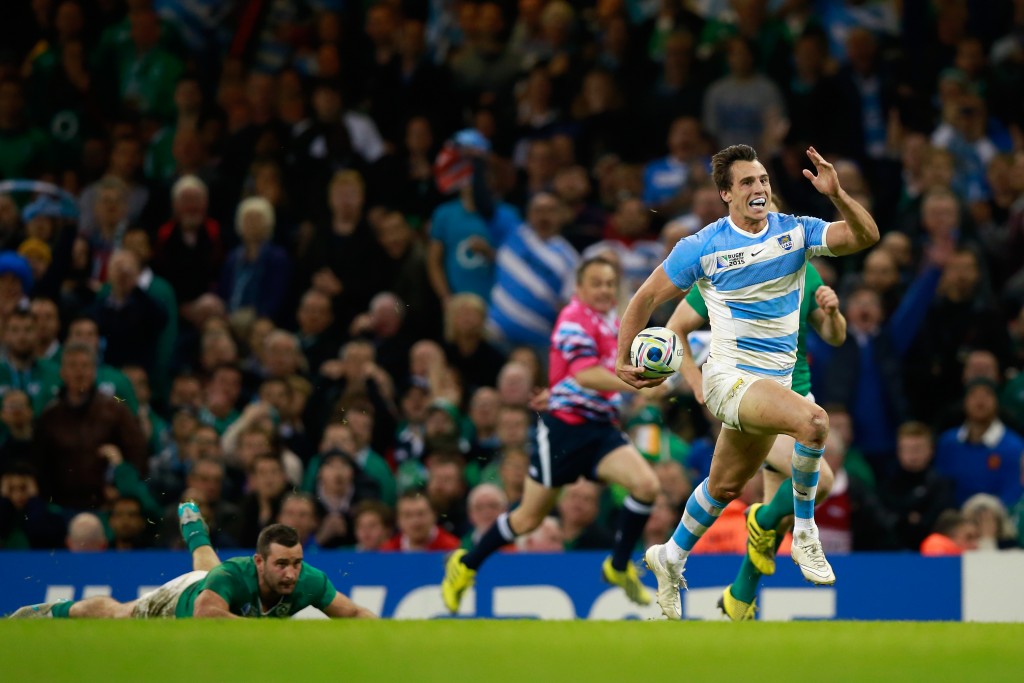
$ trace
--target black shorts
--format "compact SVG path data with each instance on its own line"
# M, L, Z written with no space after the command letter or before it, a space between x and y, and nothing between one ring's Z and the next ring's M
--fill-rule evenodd
M539 415L536 427L534 450L530 463L529 474L532 479L549 488L557 488L576 481L581 475L596 482L596 470L599 463L605 456L620 447L631 443L625 433L614 424L602 422L587 422L577 425L569 424L547 413Z

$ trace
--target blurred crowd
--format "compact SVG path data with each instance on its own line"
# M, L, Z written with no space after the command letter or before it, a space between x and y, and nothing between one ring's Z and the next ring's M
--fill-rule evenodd
M906 549L935 554L1017 546L1024 528L1021 473L1024 415L1024 0L218 0L4 0L0 16L0 548L180 548L174 505L186 497L199 502L217 547L252 547L261 528L275 520L298 528L307 549L448 550L471 542L522 496L553 319L569 299L580 259L603 253L620 265L622 306L676 241L726 214L709 174L710 155L730 143L754 144L771 174L776 201L790 214L835 218L835 209L800 175L811 143L836 165L843 186L876 215L883 241L863 257L815 261L826 282L838 291L850 331L839 349L809 339L814 396L829 412L832 430L826 454L837 482L817 514L826 552ZM635 399L622 422L658 473L662 488L644 542L663 542L674 527L693 483L706 477L719 424L683 390L660 403ZM551 518L518 544L523 551L608 548L623 492L582 481L566 488ZM743 552L742 516L738 517L705 543L705 552ZM743 500L761 497L756 477Z

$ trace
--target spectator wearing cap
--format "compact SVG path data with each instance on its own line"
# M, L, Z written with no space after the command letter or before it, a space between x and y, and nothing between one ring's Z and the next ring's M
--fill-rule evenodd
M22 242L18 248L17 253L26 259L30 266L34 281L38 282L43 279L52 262L53 258L52 250L47 243L38 238L30 237Z
M32 270L28 261L22 256L13 251L2 251L0 255L0 321L5 320L7 316L17 308L24 308L28 306L27 294L32 290L33 280Z
M271 242L275 221L273 208L267 200L261 197L250 197L240 203L236 212L236 228L242 243L229 254L223 269L220 286L220 294L227 306L227 310L232 313L244 309L252 309L257 315L274 318L279 314L288 281L290 265L287 253L280 247Z
M428 271L434 291L444 305L454 293L470 292L488 301L494 283L496 251L521 220L517 210L510 205L496 201L486 185L484 156L490 151L490 143L476 129L465 129L446 144L435 163L435 174L440 188L444 193L457 192L459 196L442 204L435 210L431 221Z
M955 480L955 503L961 505L975 493L987 493L997 496L1007 508L1011 508L1021 497L1021 458L1024 453L1024 438L1007 427L998 417L998 386L991 380L980 378L968 383L964 396L965 423L941 434L936 447L936 471Z
M56 401L43 411L38 424L35 459L44 478L44 488L55 504L79 510L96 509L105 502L105 487L110 480L120 489L127 479L145 478L148 473L144 435L132 414L119 400L96 390L96 358L94 349L88 345L71 343L63 351L60 374L64 384Z

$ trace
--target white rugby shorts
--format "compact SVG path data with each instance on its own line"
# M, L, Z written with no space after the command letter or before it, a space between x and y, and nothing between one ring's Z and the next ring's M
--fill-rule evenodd
M742 398L753 383L760 380L776 381L787 389L791 386L791 376L774 378L758 375L727 365L719 364L710 359L702 367L702 380L705 402L710 411L723 423L723 427L743 431L739 421L739 409Z
M187 588L208 576L208 571L193 571L172 579L163 585L139 598L133 609L132 615L136 618L174 618L178 600Z

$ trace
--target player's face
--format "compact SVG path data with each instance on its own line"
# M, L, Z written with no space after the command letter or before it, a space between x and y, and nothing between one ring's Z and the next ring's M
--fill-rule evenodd
M577 288L577 294L582 302L589 307L601 313L607 313L615 307L617 300L618 280L616 270L609 265L595 264L586 269Z
M742 227L746 225L760 226L767 217L772 197L768 173L760 161L735 161L730 168L732 185L729 190L722 192L722 199L728 204L733 221Z
M290 548L272 542L266 559L257 554L255 558L261 585L276 595L291 595L300 576L303 560L303 551L300 543Z

